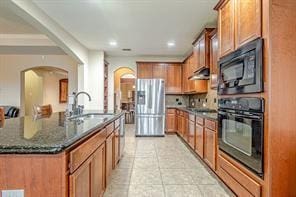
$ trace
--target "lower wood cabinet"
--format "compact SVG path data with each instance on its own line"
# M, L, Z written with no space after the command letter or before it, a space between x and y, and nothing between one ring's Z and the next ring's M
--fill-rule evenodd
M189 121L188 136L188 142L192 149L195 149L195 122L194 122L190 120Z
M216 170L216 164L217 146L217 136L216 138L217 132L212 130L205 128L204 135L205 133L204 140L204 161L214 170Z
M177 133L181 136L182 136L183 126L183 117L180 115L178 115L177 118Z
M111 172L112 174L113 164L113 143L114 137L113 139L114 133L113 133L107 137L106 142L106 185L109 184L110 180Z
M195 143L195 150L198 155L202 158L203 158L204 154L204 127L198 124L196 124L195 135L196 136L195 141L196 145Z
M70 197L78 197L83 196L87 197L96 196L102 196L103 193L105 189L105 144L103 144L93 153L91 157L86 160L76 171L69 176L70 192Z
M166 132L170 133L171 132L176 132L178 130L177 126L177 122L176 109L167 109L166 114Z
M120 138L120 133L119 128L117 128L114 133L113 142L113 168L114 170L116 166L119 161L119 154Z

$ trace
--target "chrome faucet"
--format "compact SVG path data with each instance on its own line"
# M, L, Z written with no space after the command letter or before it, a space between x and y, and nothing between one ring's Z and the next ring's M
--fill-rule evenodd
M78 96L82 94L84 94L88 96L90 102L91 100L91 96L86 92L82 92L84 91L76 93L74 97L73 110L73 115L81 115L83 113L84 107L83 105L78 105Z

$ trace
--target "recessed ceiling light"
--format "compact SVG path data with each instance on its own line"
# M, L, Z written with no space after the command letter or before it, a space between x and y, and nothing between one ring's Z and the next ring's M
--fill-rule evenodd
M110 41L109 44L111 46L117 46L117 42L115 41Z
M167 44L168 47L174 47L175 46L175 42L171 41L170 40Z

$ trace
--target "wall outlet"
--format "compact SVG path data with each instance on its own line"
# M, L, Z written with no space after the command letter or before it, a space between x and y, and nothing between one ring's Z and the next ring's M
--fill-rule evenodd
M2 190L2 197L24 197L24 190Z

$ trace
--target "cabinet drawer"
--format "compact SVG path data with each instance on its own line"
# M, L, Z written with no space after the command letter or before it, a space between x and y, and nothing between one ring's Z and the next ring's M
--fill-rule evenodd
M195 115L191 114L189 114L189 120L193 122L195 122Z
M167 114L175 114L176 113L176 109L167 109Z
M253 196L259 197L261 194L261 185L254 180L243 172L228 161L225 159L220 155L219 156L219 171L225 172L227 174L231 177L240 185L246 190ZM238 193L241 192L241 188L238 188L234 183L232 188L231 186L233 185L229 185L234 191Z
M115 120L114 124L115 128L118 128L120 125L120 118L116 119L118 120Z
M108 125L106 127L107 136L109 136L114 130L114 122L113 122Z
M200 117L196 116L196 123L203 126L204 124L204 119Z
M105 142L107 136L106 131L106 129L104 129L100 131L88 140L70 152L70 173L72 173L95 151L99 146Z
M216 131L216 122L211 120L205 119L205 127L214 131Z

